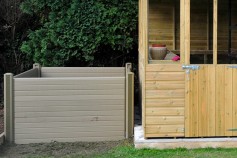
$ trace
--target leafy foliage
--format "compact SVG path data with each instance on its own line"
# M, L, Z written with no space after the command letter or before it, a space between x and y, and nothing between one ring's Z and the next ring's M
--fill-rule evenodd
M104 55L110 56L107 60L111 60L117 56L124 56L130 51L134 49L137 44L137 12L138 8L137 0L46 0L25 0L21 6L23 12L33 15L37 15L39 16L42 27L31 31L28 36L28 40L23 43L20 49L36 61L46 66L62 66L75 60L88 63L90 65L95 65L96 59L103 59Z

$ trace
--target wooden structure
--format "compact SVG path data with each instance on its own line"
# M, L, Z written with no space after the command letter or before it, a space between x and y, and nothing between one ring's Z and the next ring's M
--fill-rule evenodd
M116 67L112 68L100 67L81 68L75 67L68 68L56 67L40 67L37 63L34 68L21 74L14 76L11 74L5 74L4 78L5 124L5 137L7 142L13 142L18 144L38 143L56 141L62 142L85 141L104 141L119 140L133 136L133 95L134 75L131 71L131 64L127 64L126 67Z
M145 138L162 137L224 137L237 136L237 132L232 131L233 128L237 128L237 65L227 63L223 64L223 59L220 54L227 55L228 49L228 38L229 32L228 19L228 15L231 14L232 24L237 24L237 10L233 9L228 13L228 0L223 0L139 0L139 59L140 83L142 103L142 120ZM177 62L166 60L153 61L148 59L149 47L152 43L166 44L168 49L180 55L181 59ZM232 47L237 47L237 32L233 30L231 43ZM194 65L196 54L203 54L203 62L198 61L198 64ZM232 0L232 5L236 6L237 2Z

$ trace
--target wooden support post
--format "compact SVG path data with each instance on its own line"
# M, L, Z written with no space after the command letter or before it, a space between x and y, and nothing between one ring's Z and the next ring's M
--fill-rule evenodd
M185 63L185 12L184 8L185 4L185 0L180 0L180 59L181 57L180 61L182 65L183 64Z
M14 100L13 85L14 87L13 78L13 74L9 73L5 73L7 74L4 74L4 129L6 142L10 143L14 143Z
M216 65L217 63L217 53L218 49L217 47L218 41L217 37L218 35L217 31L218 27L218 0L213 0L213 64Z
M174 4L173 9L173 50L176 50L176 1L174 0L174 3L173 6Z
M126 97L125 120L126 120L125 125L125 137L128 138L133 136L134 126L134 74L132 71L131 73L132 65L131 63L127 63L126 66Z
M39 63L35 63L34 65L33 63L33 68L37 68L38 70L38 77L41 77L41 65Z
M185 0L185 8L184 6L185 14L185 49L184 47L185 51L185 63L186 65L190 64L190 0Z

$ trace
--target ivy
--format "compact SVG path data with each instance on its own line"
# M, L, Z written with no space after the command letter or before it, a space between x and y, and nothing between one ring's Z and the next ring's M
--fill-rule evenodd
M25 53L35 61L47 66L62 66L72 59L77 59L78 61L93 62L95 57L95 54L101 51L101 48L105 48L112 51L121 53L128 52L133 49L133 46L137 44L137 12L138 8L137 0L26 0L21 4L21 9L26 13L32 15L38 15L42 26L35 30L31 30L28 36L28 40L24 41L21 47L21 51Z

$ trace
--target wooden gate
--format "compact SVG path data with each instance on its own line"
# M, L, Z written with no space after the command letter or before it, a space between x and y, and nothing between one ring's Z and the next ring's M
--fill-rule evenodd
M185 125L185 137L203 137L226 136L237 136L237 132L233 132L230 130L237 127L237 66L231 65L201 65L195 70L186 69L186 86Z

